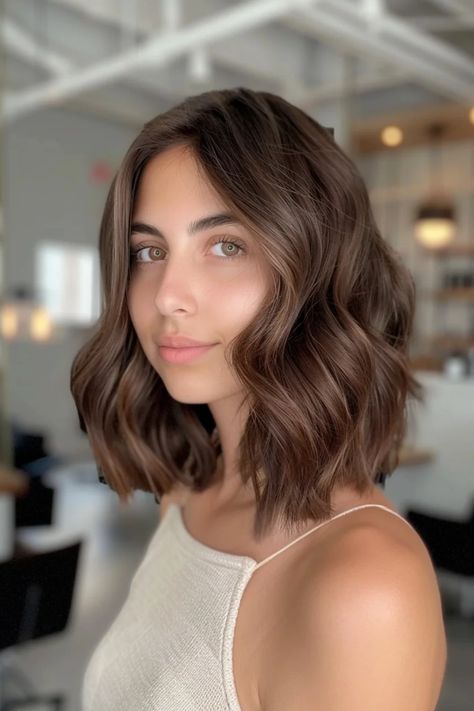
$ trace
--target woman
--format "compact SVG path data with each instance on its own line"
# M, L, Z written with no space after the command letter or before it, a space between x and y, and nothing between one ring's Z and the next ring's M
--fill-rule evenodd
M407 399L422 399L422 388L410 371L407 352L414 311L414 286L410 274L377 230L362 177L325 128L277 95L239 88L195 95L147 123L129 149L112 183L99 232L104 306L95 334L76 356L70 376L73 396L104 478L124 501L137 489L153 491L160 504L161 521L134 576L126 602L90 661L84 682L84 711L348 711L434 711L446 664L446 644L439 593L430 557L420 538L376 485L380 477L393 471L406 425Z

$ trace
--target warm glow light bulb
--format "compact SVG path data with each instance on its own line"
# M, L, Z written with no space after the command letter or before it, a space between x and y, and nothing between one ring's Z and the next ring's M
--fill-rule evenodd
M17 336L19 328L19 321L17 312L15 308L6 304L1 310L0 321L0 330L3 337L8 340L14 339Z
M469 120L473 125L474 123L474 106L470 108L469 115Z
M53 328L52 321L47 310L42 307L36 307L32 312L30 322L30 335L33 341L45 341L51 338Z
M431 249L439 249L445 247L453 240L455 233L455 225L453 221L449 219L436 217L432 218L419 219L415 224L415 235L421 244Z
M397 146L402 142L403 138L403 132L399 127L395 126L386 126L381 133L381 139L384 145L391 147Z

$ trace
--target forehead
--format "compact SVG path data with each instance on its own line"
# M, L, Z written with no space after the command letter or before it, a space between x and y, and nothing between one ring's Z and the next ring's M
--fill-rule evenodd
M224 208L225 204L223 200L211 185L203 170L189 148L183 147L172 147L151 159L145 167L140 178L134 206L135 211L143 209L154 209L169 212L178 209L186 213L195 208L202 210L203 204L210 207Z

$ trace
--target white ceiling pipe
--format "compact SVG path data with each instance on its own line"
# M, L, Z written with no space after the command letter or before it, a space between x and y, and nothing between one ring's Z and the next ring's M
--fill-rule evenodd
M473 12L473 4L472 0L431 0L432 3L438 6L438 7L451 13L460 14L468 14Z
M399 49L406 47L428 58L438 62L442 61L446 67L457 71L469 73L474 82L474 63L466 55L438 39L420 31L406 21L387 13L382 13L377 21L381 37L386 42L394 42ZM330 7L333 17L338 15L361 29L367 34L367 27L366 16L361 8L346 0L331 0Z
M120 44L121 50L126 51L137 44L137 40L136 40L138 31L137 24L137 7L136 2L130 2L130 0L120 0Z
M328 84L311 88L306 87L298 88L296 91L288 90L288 99L304 109L312 107L316 103L324 101L337 99L343 97L347 92L347 84L338 82L333 84ZM351 95L357 95L364 92L379 89L383 89L398 85L407 80L407 74L400 72L391 72L382 74L378 76L356 78L354 85L350 87Z
M339 98L347 89L340 83L329 83L312 87L301 84L294 80L288 93L289 99L303 107L309 108L317 102ZM217 47L209 53L209 59L214 60L219 66L226 66L234 71L250 72L262 81L275 82L279 77L269 71L264 71L261 66L256 66L242 61L237 61L229 55L227 51ZM357 93L399 84L408 78L405 73L384 70L377 74L362 75L357 78L353 91ZM61 55L55 54L56 60L55 67L70 67L70 62ZM151 88L150 83L138 76L133 78L134 85L139 85L148 90ZM135 110L131 114L134 123L139 123L141 114ZM35 62L37 58L36 53L23 54L25 59ZM155 82L154 86L159 90L161 95L166 89ZM169 97L177 100L177 94L169 91ZM90 97L88 106L95 100ZM10 42L9 47L13 50L15 49ZM124 113L124 117L128 119L128 115ZM113 111L118 111L116 106ZM29 41L34 43L33 38Z
M54 74L60 75L68 72L72 69L73 65L70 61L63 56L50 50L46 50L38 44L38 39L34 38L30 33L17 25L17 23L7 18L3 18L0 22L0 31L4 45L10 51L20 57L41 66Z
M435 32L440 31L445 32L454 32L462 30L469 30L474 24L474 11L471 15L435 16L419 16L413 19L413 21L417 26L424 30Z
M362 21L357 22L349 21L340 13L335 17L332 4L330 8L318 6L285 18L286 25L306 35L322 40L328 40L339 47L372 57L378 60L383 59L401 69L423 86L432 88L446 96L462 102L472 100L474 81L474 63L466 57L457 52L458 60L466 77L462 77L460 70L445 66L434 50L432 41L428 43L430 51L426 51L421 38L416 47L407 42L403 43L399 41L387 39L383 32L371 34ZM422 33L417 33L423 39Z
M45 83L36 88L25 90L15 95L7 94L4 98L3 120L8 121L42 107L64 101L83 91L94 89L116 80L129 72L143 67L152 65L157 68L166 64L195 48L265 24L280 17L296 7L309 6L312 0L252 0L216 14L173 32L169 32L156 36L141 46L120 55L75 72L71 75Z
M188 60L188 73L191 80L197 85L201 84L204 85L209 82L212 76L212 67L207 49L200 47L193 50L190 54Z
M163 29L167 31L175 30L181 25L182 15L182 7L181 0L160 0L160 6Z

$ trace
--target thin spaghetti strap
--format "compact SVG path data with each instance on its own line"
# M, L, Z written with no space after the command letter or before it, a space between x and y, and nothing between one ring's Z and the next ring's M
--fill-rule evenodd
M306 532L282 548L260 562L256 566L257 569L262 566L307 536L325 525L354 511L370 507L381 508L398 517L411 528L413 529L410 523L397 512L381 504L364 504L352 508L342 512L323 522Z

